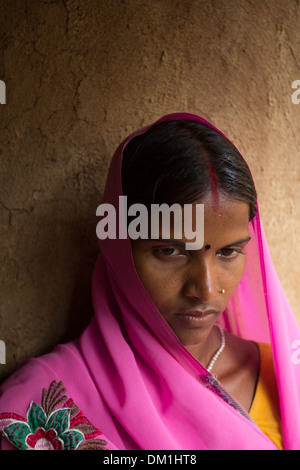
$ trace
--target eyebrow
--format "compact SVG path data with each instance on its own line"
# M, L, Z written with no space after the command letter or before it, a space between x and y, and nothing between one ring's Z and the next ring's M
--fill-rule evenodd
M250 241L251 239L251 237L249 236L245 238L232 243L228 245L225 246L228 247L235 245L239 245L244 244Z
M184 242L180 240L173 239L169 239L160 237L159 238L153 239L148 239L149 241L154 242L161 243L159 242L166 243L170 243L178 245L184 245L186 244L185 240ZM229 244L223 247L225 248L236 245L239 245L247 243L251 240L251 237L249 236L247 237L239 240Z
M186 242L179 240L173 239L169 239L160 237L158 238L153 238L145 239L151 241L151 242L155 242L160 243L160 242L165 243L170 243L178 245L185 245L186 243Z

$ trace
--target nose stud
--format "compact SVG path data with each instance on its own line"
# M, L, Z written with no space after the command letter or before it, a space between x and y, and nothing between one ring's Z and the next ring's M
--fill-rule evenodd
M220 294L224 294L225 293L225 289L219 290L217 288L217 292Z

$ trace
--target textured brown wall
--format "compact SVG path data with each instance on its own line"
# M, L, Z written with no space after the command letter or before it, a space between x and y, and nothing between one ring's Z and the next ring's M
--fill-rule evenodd
M26 358L50 350L56 342L75 337L88 322L91 315L90 278L97 251L95 210L100 202L109 161L115 148L123 137L136 128L153 121L165 113L184 111L200 114L211 120L232 138L246 156L256 180L264 225L276 267L298 320L300 295L299 193L300 185L300 106L292 103L292 82L300 77L300 13L299 0L85 0L8 0L0 2L0 79L6 83L6 105L0 105L0 297L0 339L6 342L6 365L0 365L0 377L4 378Z

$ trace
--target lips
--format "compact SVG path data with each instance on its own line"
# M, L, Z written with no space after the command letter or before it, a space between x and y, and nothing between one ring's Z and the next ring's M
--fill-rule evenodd
M202 317L213 314L217 314L219 312L216 310L209 309L207 310L198 310L182 312L177 312L176 315L187 315L191 316Z
M219 311L210 309L206 310L198 310L182 312L177 312L175 313L175 317L179 319L181 322L190 327L195 326L203 326L207 323L210 323L211 321L215 321L215 317L219 314Z

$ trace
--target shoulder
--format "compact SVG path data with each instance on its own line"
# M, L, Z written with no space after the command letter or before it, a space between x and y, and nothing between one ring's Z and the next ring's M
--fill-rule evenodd
M19 369L0 385L0 413L3 413L7 408L14 407L15 413L24 413L28 403L33 400L38 400L43 389L48 387L52 381L57 380L58 382L62 380L68 384L72 376L71 370L76 363L76 368L80 367L80 359L76 357L76 349L72 343L64 345L60 345L52 352L37 358L32 358L24 362Z

